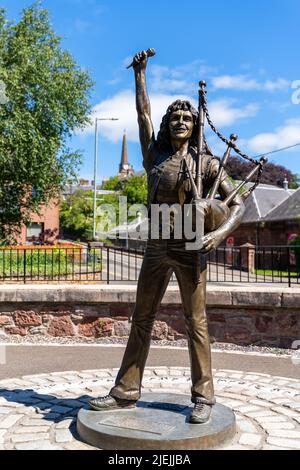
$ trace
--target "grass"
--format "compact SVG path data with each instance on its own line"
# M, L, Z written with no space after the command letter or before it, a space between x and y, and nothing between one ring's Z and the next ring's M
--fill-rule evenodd
M272 270L256 269L255 272L258 275L276 277L298 277L299 274L296 272L291 272L276 270Z
M102 266L100 253L91 254L87 255L87 253L74 250L55 249L53 250L29 250L24 253L24 251L13 250L5 251L0 251L0 279L21 278L52 279L69 276L77 276L83 274L97 272L101 271Z

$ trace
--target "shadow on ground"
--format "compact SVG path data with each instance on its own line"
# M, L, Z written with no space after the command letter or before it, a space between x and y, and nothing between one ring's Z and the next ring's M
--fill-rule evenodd
M58 423L68 419L72 419L69 429L75 439L82 441L76 431L76 421L75 419L78 413L81 408L89 409L88 400L94 397L88 395L84 395L74 398L60 398L53 395L39 393L32 389L13 389L15 390L0 389L0 397L2 397L8 402L17 403L32 408L36 415L42 416L42 420L49 422ZM28 416L29 420L31 417L29 414Z

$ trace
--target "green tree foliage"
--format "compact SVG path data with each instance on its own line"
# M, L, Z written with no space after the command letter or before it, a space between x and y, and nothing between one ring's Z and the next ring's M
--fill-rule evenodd
M293 179L290 183L289 181L289 188L292 189L298 189L299 187L300 180L300 176L299 174L295 174L293 175Z
M120 180L118 176L114 176L112 177L111 177L107 180L105 182L104 181L102 186L104 190L112 191L116 191L120 182Z
M142 204L147 205L147 196L148 192L147 187L147 176L143 174L144 175L138 176L132 176L126 179L122 185L121 190L122 195L127 196L128 205L138 204Z
M87 192L82 190L77 190L74 194L70 195L62 202L60 210L60 226L65 236L71 236L79 239L82 238L87 238L91 235L93 220L93 192L91 191Z
M290 246L295 255L296 261L296 266L298 274L300 274L300 234L293 239L293 240L289 242L289 246ZM298 216L298 220L299 228L300 230L300 216Z
M116 216L116 225L109 215L104 209L101 214L101 210L97 210L97 225L101 221L103 226L107 225L108 230L118 224L119 220L119 196L126 196L128 207L134 204L147 204L147 178L145 174L140 176L131 176L125 179L121 180L116 176L112 177L103 184L103 189L108 190L115 191L115 194L97 196L97 205L98 209L105 204L111 205ZM65 236L75 237L77 239L92 239L93 215L93 191L89 191L77 190L75 193L67 197L61 206L60 215L60 226ZM129 222L132 219L128 218Z
M270 162L265 165L262 174L260 181L262 183L283 187L283 182L286 177L289 182L289 186L291 189L295 189L299 187L299 175L293 173L282 165L275 164ZM229 175L235 180L244 180L248 175L253 168L253 164L239 157L231 156L228 161L226 165L226 169ZM257 175L255 175L251 181L255 181Z
M93 191L85 191L79 189L71 195L67 196L65 200L62 202L60 210L60 226L63 233L65 235L73 238L90 240L92 239L93 223ZM113 194L111 195L97 196L97 207L103 204L109 204L114 207L117 219L118 220L119 207L118 198L118 194ZM103 218L107 218L107 214L103 212ZM97 221L98 223L100 218L98 215Z
M298 273L300 273L300 238L299 236L289 243L289 244L291 248L295 255L296 261L296 268Z
M66 180L74 176L81 159L80 151L72 152L68 149L67 142L73 130L84 128L89 121L88 117L90 112L89 95L92 83L89 73L80 69L71 54L62 48L60 39L52 29L47 11L41 8L37 3L23 11L22 17L18 23L7 22L4 9L0 9L0 82L5 83L8 102L0 107L0 240L7 240L12 237L22 222L28 223L30 212L38 212L40 205L58 196Z
M126 196L128 201L128 205L139 204L147 205L147 178L146 174L130 176L121 180L116 176L112 177L107 181L103 184L103 189L110 190L119 191L120 195Z

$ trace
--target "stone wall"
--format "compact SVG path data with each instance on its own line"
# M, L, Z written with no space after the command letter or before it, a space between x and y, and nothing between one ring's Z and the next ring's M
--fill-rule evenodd
M0 287L0 335L11 335L48 335L54 337L128 337L130 329L130 318L134 306L136 286L77 285L67 286L45 286L41 285L19 286L8 285ZM207 295L207 310L211 340L229 342L241 345L250 344L290 348L293 341L300 339L300 288L279 288L263 286L259 288L209 285ZM153 339L171 341L185 337L183 314L178 289L173 287L169 287L158 312L152 334Z

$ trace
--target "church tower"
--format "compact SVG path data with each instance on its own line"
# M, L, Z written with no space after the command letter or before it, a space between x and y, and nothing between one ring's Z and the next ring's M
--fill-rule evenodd
M119 166L119 172L118 176L121 178L125 178L130 175L134 175L134 171L133 166L129 164L128 159L127 141L126 136L126 131L124 131L122 147L121 162Z

